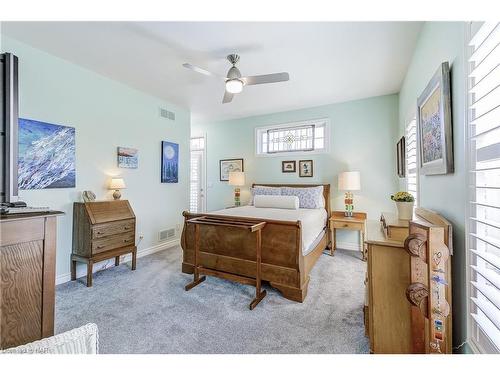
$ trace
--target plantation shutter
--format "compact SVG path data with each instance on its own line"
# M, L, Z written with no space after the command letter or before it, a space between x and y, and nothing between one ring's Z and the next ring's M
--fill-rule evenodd
M406 152L405 158L406 162L406 177L407 191L414 196L415 200L415 206L418 206L417 199L418 199L417 162L417 143L416 120L414 117L406 126L405 138Z
M500 353L500 24L495 22L470 23L471 37L469 44L470 51L469 66L469 115L468 143L470 158L470 211L468 237L468 253L470 289L469 311L471 315L470 324L471 342L483 353Z

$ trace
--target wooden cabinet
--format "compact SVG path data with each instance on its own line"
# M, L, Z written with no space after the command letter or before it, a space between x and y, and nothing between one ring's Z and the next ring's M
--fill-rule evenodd
M446 300L451 302L451 275L449 271L451 265L449 256L439 267L430 273L428 265L432 265L433 256L423 254L426 252L439 251L440 257L447 250L450 243L451 226L444 218L429 210L417 208L415 217L411 223L400 221L393 215L383 214L380 222L368 220L366 241L368 264L366 283L368 298L368 307L365 311L365 321L370 341L370 348L372 353L390 354L409 353L451 352L451 313L448 312ZM438 286L443 289L440 305L432 305L432 299L428 299L431 288L434 294ZM439 342L430 340L427 331L439 323L434 335ZM434 233L435 237L423 236L426 232ZM412 246L413 253L408 250L408 245L415 241ZM424 268L422 259L426 259L427 263ZM415 280L415 274L422 277ZM443 333L444 326L448 327Z
M54 331L55 279L56 236L56 216L63 213L53 211L42 214L32 214L4 215L0 216L0 349L22 345L46 337L52 336Z
M115 257L115 265L119 265L120 256L132 252L132 270L136 269L136 253L135 238L136 218L128 200L116 200L114 201L101 201L81 203L75 201L73 209L73 251L71 257L71 268L72 280L76 280L76 262L83 262L87 264L87 286L92 286L92 269L94 263Z
M359 231L360 235L360 251L362 252L363 260L366 260L366 254L364 246L364 241L366 228L366 224L367 214L362 212L354 212L352 217L346 217L343 211L333 211L329 219L329 227L331 232L332 244L330 251L330 255L332 255L336 249L336 230L338 229Z

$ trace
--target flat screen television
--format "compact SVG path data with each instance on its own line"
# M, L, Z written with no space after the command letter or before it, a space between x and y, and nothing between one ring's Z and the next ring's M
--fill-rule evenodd
M10 53L2 53L0 56L1 63L0 78L0 103L1 123L0 162L2 170L0 177L0 203L13 203L18 201L18 109L19 105L18 96L18 57Z

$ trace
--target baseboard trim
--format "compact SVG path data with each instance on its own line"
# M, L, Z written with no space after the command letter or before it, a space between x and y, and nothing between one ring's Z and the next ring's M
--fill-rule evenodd
M356 251L361 251L361 247L360 247L359 243L347 242L336 242L336 248L339 249L349 250Z
M137 259L166 249L171 248L180 244L180 239L175 239L170 241L164 242L148 248L141 249L137 251ZM104 261L96 264L94 268L95 268L94 273L98 272L102 270L114 267L114 258L108 261ZM64 274L58 275L56 277L56 285L62 284L71 280L71 273L69 272ZM86 275L86 267L77 268L77 279ZM127 254L120 257L120 262L122 263L131 261L131 254Z

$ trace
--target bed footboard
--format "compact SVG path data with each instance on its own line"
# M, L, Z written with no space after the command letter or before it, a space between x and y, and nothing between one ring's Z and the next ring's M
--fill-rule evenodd
M266 220L266 225L262 230L262 280L267 281L282 293L285 298L296 301L301 302L305 299L309 280L304 264L304 257L301 250L301 222ZM241 232L234 228L222 226L216 227L206 226L200 228L200 256L199 263L205 267L247 277L255 277L255 243ZM202 216L221 217L229 218L228 216L220 215L194 214L183 211L184 223L181 240L181 245L183 252L182 272L192 274L194 269L194 225L186 222L193 218ZM259 219L239 218L230 216L234 220L243 219L247 220L263 221Z

